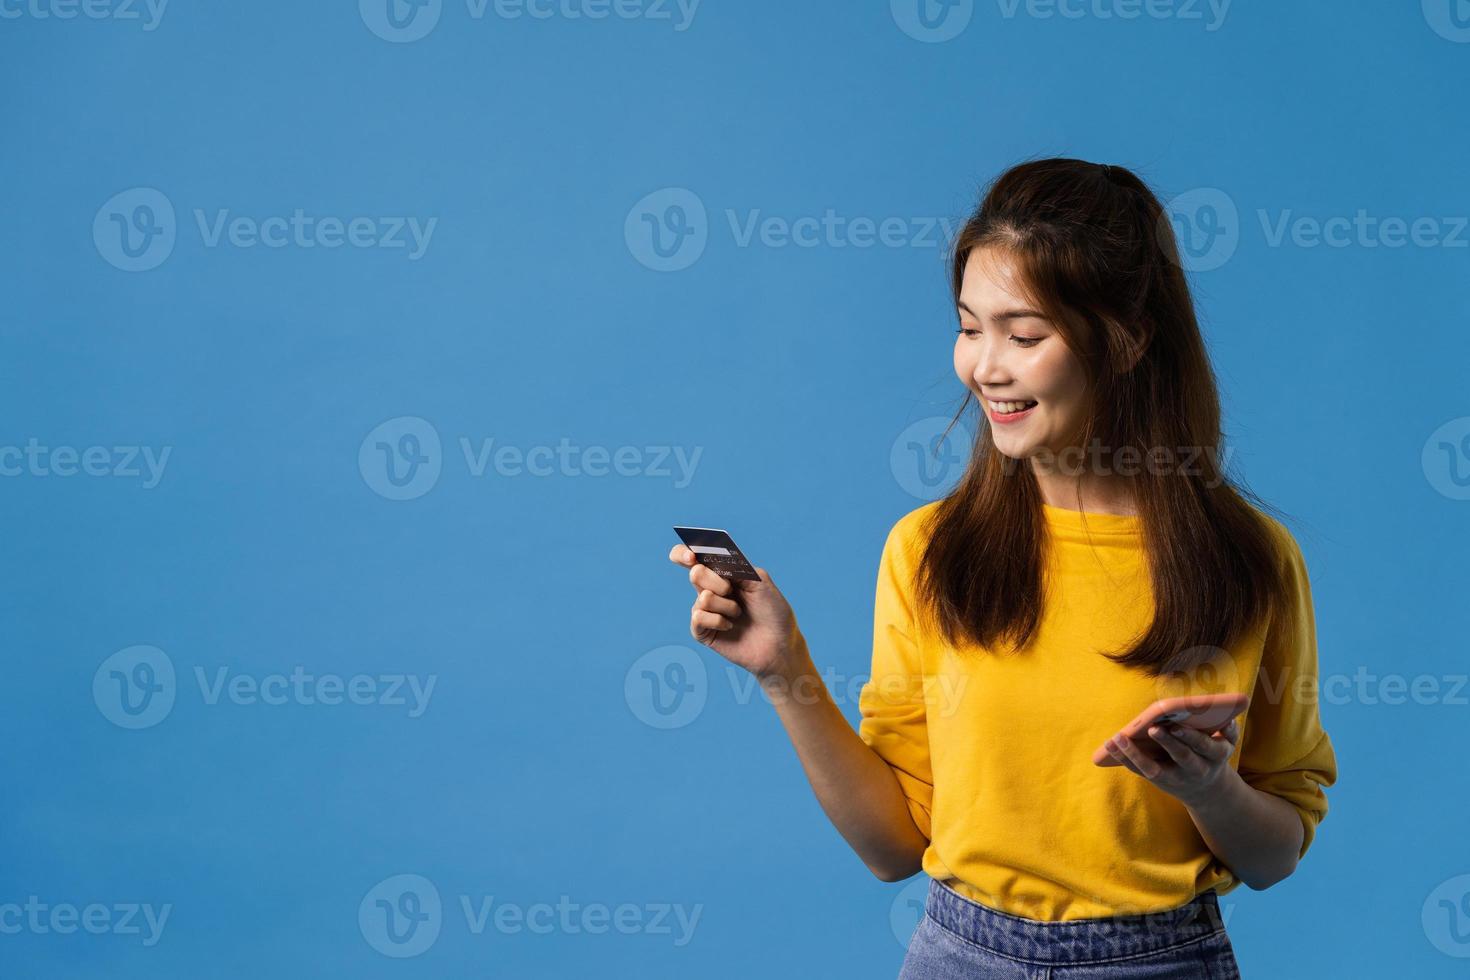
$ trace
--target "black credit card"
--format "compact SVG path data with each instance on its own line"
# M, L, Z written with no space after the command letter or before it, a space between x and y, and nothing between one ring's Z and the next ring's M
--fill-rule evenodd
M761 581L753 565L748 561L727 532L721 529L675 526L674 529L681 539L694 553L698 562L710 568L725 579L735 581Z

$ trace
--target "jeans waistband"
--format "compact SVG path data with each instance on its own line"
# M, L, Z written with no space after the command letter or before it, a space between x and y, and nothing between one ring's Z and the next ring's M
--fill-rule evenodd
M1087 963L1152 953L1202 940L1225 929L1215 890L1207 890L1182 906L1157 912L1057 921L1043 921L1016 916L975 902L936 880L931 880L925 913L949 931L974 944L1012 958L1045 963Z

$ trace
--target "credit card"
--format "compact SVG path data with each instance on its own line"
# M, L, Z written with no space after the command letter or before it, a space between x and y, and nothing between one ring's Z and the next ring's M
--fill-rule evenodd
M675 526L674 529L681 539L694 553L698 562L708 567L726 580L739 581L761 581L753 565L748 561L727 532L721 529Z

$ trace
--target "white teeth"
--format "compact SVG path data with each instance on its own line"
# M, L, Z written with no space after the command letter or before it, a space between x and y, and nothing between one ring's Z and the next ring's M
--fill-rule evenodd
M1038 403L1034 401L1024 402L1003 402L989 401L988 403L997 414L1011 414L1033 406Z

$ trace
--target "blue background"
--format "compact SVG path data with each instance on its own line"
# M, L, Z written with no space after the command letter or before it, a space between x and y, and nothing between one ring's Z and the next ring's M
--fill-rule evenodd
M4 197L0 445L172 447L161 481L21 469L0 480L6 520L0 902L172 904L163 935L0 934L0 974L25 977L895 976L901 961L905 886L875 881L827 822L770 707L689 636L686 574L667 562L673 522L727 527L785 591L849 718L868 662L876 559L891 523L920 503L889 457L909 424L953 413L964 393L950 366L954 326L937 236L896 246L740 244L728 216L899 218L917 235L925 219L962 219L985 181L1028 156L1066 155L1132 166L1166 197L1211 187L1239 209L1229 260L1191 276L1220 379L1235 473L1289 515L1313 576L1322 674L1463 677L1468 504L1454 481L1470 457L1440 454L1467 431L1466 231L1457 246L1273 245L1258 216L1434 218L1446 238L1468 212L1463 101L1470 44L1419 4L1236 3L1211 31L1211 13L1126 19L978 2L956 37L932 43L906 33L887 2L703 1L683 31L675 18L481 17L453 0L421 40L386 40L352 2L170 3L155 30L122 18L45 19L9 0L0 27ZM1241 887L1221 901L1246 976L1463 976L1470 914L1462 760L1466 689L1455 705L1355 696L1321 708L1341 765L1321 834L1295 876L1263 893ZM297 208L314 217L438 218L422 258L401 249L208 246L193 215L288 216ZM702 907L690 943L667 934L471 932L459 896L527 907L565 896L577 904ZM267 675L435 675L427 707L208 702L194 672ZM379 882L407 872L430 880L443 900L438 939L412 959L379 954L357 911ZM109 656L140 643L164 651L177 676L167 717L138 731L116 725L92 680ZM401 416L425 419L442 441L437 482L416 498L396 501L358 455L370 431ZM634 447L644 475L472 473L460 446ZM125 272L105 234L114 194L156 188L176 210L174 248L152 270ZM706 704L686 725L659 729L635 696L639 658L673 644L704 669ZM705 208L705 250L677 271L651 269L638 203L668 188L687 188ZM702 453L681 487L645 446Z

